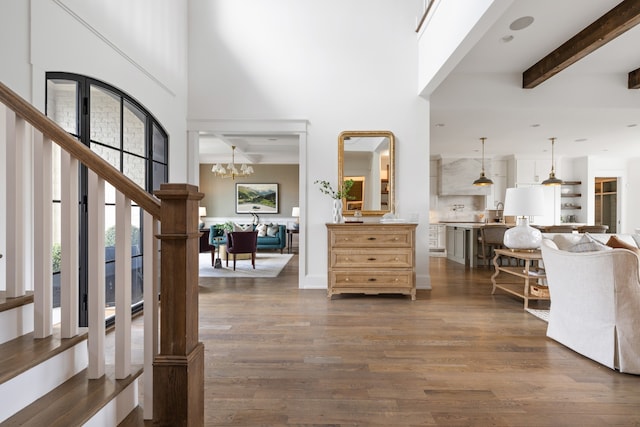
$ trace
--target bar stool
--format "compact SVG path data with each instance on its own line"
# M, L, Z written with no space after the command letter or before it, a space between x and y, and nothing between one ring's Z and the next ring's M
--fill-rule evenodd
M477 257L484 260L483 264L490 269L491 263L491 259L493 258L495 249L504 248L504 234L509 227L505 225L485 225L480 228L480 234L481 252Z

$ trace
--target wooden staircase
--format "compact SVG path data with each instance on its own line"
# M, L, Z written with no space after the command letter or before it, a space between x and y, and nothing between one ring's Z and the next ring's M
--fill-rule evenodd
M3 180L7 181L7 244L0 262L6 263L6 276L0 278L0 426L24 425L43 426L115 426L126 420L124 425L141 425L153 421L154 425L195 426L204 425L204 347L198 340L198 202L203 196L193 185L164 183L153 197L0 82L0 144L4 139L7 156ZM77 276L67 273L77 271L77 196L77 169L80 162L89 169L89 191L88 212L90 236L89 255L88 328L78 328ZM132 203L143 209L144 234L142 245L144 285L143 337L135 343L143 344L144 357L141 366L131 362L132 343L130 239ZM113 362L105 357L104 195L106 182L116 189L116 324L113 333ZM60 170L64 171L62 181L62 249L60 324L54 324L51 291L51 218L52 144L61 147ZM23 188L22 177L31 172L33 188ZM23 245L23 236L39 236L29 244ZM24 152L32 152L33 160L24 159ZM159 283L160 275L165 285L161 294ZM164 307L163 316L159 316L159 306ZM24 248L32 248L32 254L26 254Z

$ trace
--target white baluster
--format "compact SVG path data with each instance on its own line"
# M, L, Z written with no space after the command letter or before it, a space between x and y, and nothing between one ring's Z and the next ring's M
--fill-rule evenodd
M62 338L69 338L78 335L78 315L79 311L78 292L78 276L79 266L78 237L79 233L78 226L78 168L79 162L64 150L60 150L61 164L61 246L62 249L60 268L61 302L61 332Z
M34 255L33 263L34 279L34 338L44 338L52 335L52 216L52 149L51 140L43 137L42 133L35 130L33 148L33 187Z
M6 108L6 169L5 173L6 191L6 254L6 297L11 298L18 297L25 294L25 279L24 268L25 264L24 251L24 223L24 184L23 175L24 163L23 146L26 142L26 123L11 110Z
M154 237L158 232L158 221L145 211L143 217L143 278L144 318L144 394L143 399L144 419L148 420L153 418L153 362L158 352L158 274L159 269L158 256L158 240Z
M89 361L88 373L89 378L96 379L102 377L105 372L105 357L104 353L105 333L105 250L104 245L105 235L105 181L89 169L88 174L88 229L92 233L89 237L88 253L89 257L88 262L88 313L89 335L88 339Z
M116 190L116 232L115 287L116 320L115 331L115 367L116 379L122 379L130 375L131 359L131 245L131 200L120 192Z

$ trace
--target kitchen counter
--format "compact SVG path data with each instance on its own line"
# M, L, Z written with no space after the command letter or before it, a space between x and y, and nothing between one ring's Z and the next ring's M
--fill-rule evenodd
M478 266L478 245L481 227L485 226L500 225L505 225L502 223L466 222L457 222L441 221L439 222L447 227L447 246L446 250L448 259L468 266L474 268ZM515 224L505 224L508 226L515 226Z
M477 245L480 228L485 224L478 222L445 222L441 221L440 223L446 225L447 230L446 235L446 248L447 258L452 261L467 265L472 268L477 266Z

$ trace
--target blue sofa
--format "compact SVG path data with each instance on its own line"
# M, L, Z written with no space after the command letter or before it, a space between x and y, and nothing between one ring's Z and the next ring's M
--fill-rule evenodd
M257 241L257 249L279 249L282 254L283 250L286 246L287 241L286 230L286 225L278 225L278 232L275 237L265 236L258 236ZM221 236L216 234L218 232L216 226L211 226L209 236L209 244L217 249L219 245L226 245L227 241L225 236ZM253 228L255 230L255 224Z

